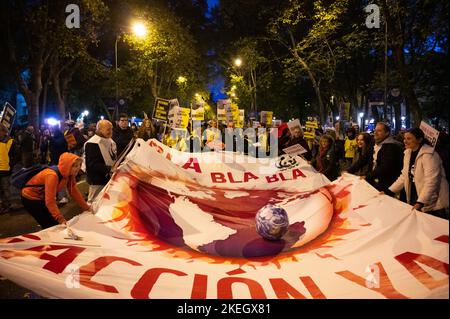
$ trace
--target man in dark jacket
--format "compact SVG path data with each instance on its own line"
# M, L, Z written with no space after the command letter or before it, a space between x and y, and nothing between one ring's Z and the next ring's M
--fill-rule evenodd
M120 155L122 152L133 138L133 133L132 129L128 126L128 115L124 113L120 113L119 118L118 124L113 130L113 134L112 138L116 144L117 146L117 155Z
M279 148L279 154L283 154L285 153L283 149L287 148L296 144L298 144L302 146L307 152L301 155L309 162L312 158L312 153L306 141L303 136L303 130L299 127L294 127L292 130L292 134L291 134L289 129L285 129L285 130L279 140L278 146Z
M109 182L111 168L114 164L117 155L115 142L112 139L112 132L113 128L112 123L107 120L102 120L97 123L96 134L85 143L84 148L85 163L84 164L87 177L87 181L90 185L89 188L88 203L91 204L104 186Z
M388 188L396 181L401 172L403 165L403 145L398 141L393 138L390 134L390 129L387 124L379 122L376 126L374 132L375 143L373 161L374 159L372 172L366 176L366 180L373 186L380 191L388 192Z
M22 165L26 168L33 166L34 162L34 154L36 143L36 139L34 133L34 128L32 125L28 125L25 131L23 132L20 144L21 146Z

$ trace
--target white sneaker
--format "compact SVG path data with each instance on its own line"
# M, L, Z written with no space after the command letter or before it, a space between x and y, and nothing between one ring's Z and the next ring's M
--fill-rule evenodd
M67 204L69 201L67 197L64 197L57 203L62 204Z

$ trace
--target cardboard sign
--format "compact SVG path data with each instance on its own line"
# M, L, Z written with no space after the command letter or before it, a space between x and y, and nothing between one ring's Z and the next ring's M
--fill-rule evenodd
M299 119L294 119L296 120L290 121L288 123L288 127L290 131L291 134L295 133L294 132L294 130L298 129L302 132L303 131L300 123Z
M306 121L305 126L306 128L310 128L317 129L318 127L318 122L316 121Z
M174 129L186 129L189 122L189 117L191 109L187 108L181 108L177 99L171 99L170 102L168 117L170 127Z
M169 100L157 98L155 102L155 105L152 118L158 120L167 121L168 119L168 114L169 110L170 102Z
M273 112L269 111L261 111L260 116L260 121L262 124L266 124L266 126L268 126L272 125L273 116Z
M229 100L218 100L217 105L217 120L220 122L225 122L226 120L226 110L231 107L231 101Z
M299 144L295 144L291 146L283 149L283 151L287 154L292 156L299 155L306 153L308 151Z
M204 117L205 113L205 109L204 107L205 103L202 101L197 101L193 104L191 113L192 119L193 120L198 121L202 121L206 118Z
M244 124L244 120L245 110L241 109L237 110L239 111L238 117L238 121L235 126L239 128L243 128Z
M440 132L425 122L423 121L421 121L419 128L423 131L425 135L425 139L430 143L433 148L435 148Z
M8 130L8 132L11 132L11 129L13 125L15 119L16 111L8 102L6 102L3 109L2 116L0 120L0 123L4 125Z

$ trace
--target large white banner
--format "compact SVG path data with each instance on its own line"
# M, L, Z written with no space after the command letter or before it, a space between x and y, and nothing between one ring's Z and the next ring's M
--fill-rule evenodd
M83 240L66 239L66 232L60 225L40 232L0 240L0 275L5 277L46 297L65 298L309 298L448 298L449 281L448 272L448 221L412 210L410 206L386 195L381 195L363 180L349 174L331 183L299 157L284 156L274 159L256 159L228 152L184 153L174 151L154 140L138 141L96 203L96 214L86 212L69 221L70 226ZM255 214L268 203L284 208L289 218L289 228L281 240L273 241L262 238L255 229Z

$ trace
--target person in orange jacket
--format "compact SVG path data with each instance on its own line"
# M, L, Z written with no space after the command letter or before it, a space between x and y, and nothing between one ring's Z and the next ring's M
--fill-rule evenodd
M58 176L57 172L49 168L44 169L29 180L25 185L44 185L42 186L26 186L22 189L21 196L22 203L27 211L38 223L43 229L60 224L66 224L66 220L59 210L56 200L56 194L65 187L70 195L84 211L91 209L82 196L76 185L76 177L81 167L82 159L78 156L72 153L64 152L60 157L58 165L58 169L62 177L61 180Z

